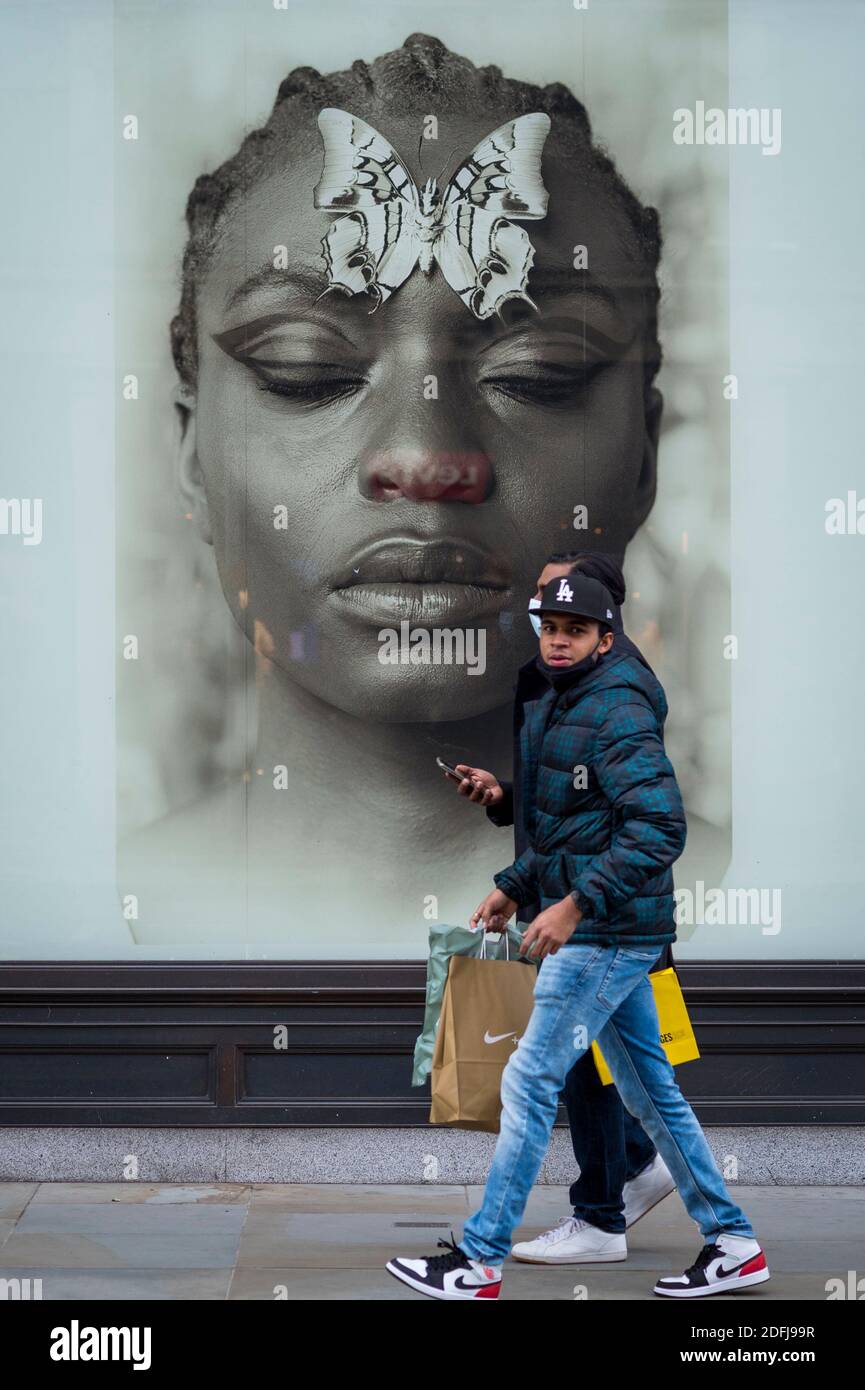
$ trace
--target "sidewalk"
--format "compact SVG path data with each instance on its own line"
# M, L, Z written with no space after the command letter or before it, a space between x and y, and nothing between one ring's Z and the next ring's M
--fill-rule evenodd
M393 1254L434 1254L438 1237L460 1236L462 1222L479 1204L482 1188L461 1186L243 1185L75 1184L0 1182L0 1279L42 1279L42 1299L189 1300L413 1300L421 1298L385 1272L384 1263ZM727 1299L749 1305L784 1299L826 1301L826 1280L865 1276L865 1187L779 1187L730 1185L764 1245L773 1277L767 1284ZM679 1273L697 1257L702 1239L674 1193L630 1230L628 1261L606 1266L539 1267L506 1262L502 1298L518 1300L655 1300L650 1289L657 1274ZM518 1238L529 1238L568 1214L567 1187L535 1187Z

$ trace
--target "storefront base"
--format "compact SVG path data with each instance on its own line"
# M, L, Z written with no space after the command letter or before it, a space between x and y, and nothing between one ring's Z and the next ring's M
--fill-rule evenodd
M40 1127L0 1128L0 1181L196 1183L235 1183L482 1184L495 1144L495 1135L436 1128L411 1127L205 1128L197 1127ZM730 1181L755 1185L862 1185L865 1181L865 1126L717 1126L707 1125L704 1130L723 1173ZM549 1184L569 1183L576 1176L568 1129L557 1127L538 1182Z

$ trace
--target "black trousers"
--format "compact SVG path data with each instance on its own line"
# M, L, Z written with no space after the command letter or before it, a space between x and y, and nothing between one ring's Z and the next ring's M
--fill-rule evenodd
M562 1095L566 1105L574 1153L581 1175L571 1186L569 1196L576 1216L607 1232L625 1232L622 1192L624 1183L637 1176L655 1157L656 1149L638 1121L625 1109L614 1085L603 1086L597 1071L590 1048L575 1063L568 1075Z

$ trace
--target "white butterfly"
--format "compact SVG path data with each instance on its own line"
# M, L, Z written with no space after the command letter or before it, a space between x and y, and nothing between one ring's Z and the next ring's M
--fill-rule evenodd
M432 178L419 190L389 142L363 120L337 108L324 108L317 117L324 144L324 168L314 192L315 207L342 214L321 242L330 286L352 295L366 292L376 300L372 312L404 282L417 266L428 276L437 262L446 280L479 319L489 318L509 298L521 298L533 304L525 290L535 251L525 231L508 219L541 219L546 215L548 196L541 177L541 152L550 127L550 116L536 111L509 121L484 139L460 166L442 194Z

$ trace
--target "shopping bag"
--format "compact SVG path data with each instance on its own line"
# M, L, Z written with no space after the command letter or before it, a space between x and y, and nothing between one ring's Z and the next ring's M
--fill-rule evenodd
M671 1064L675 1065L699 1058L700 1055L675 968L671 967L664 970L650 973L648 978L652 986L660 1025L660 1041ZM597 1042L592 1042L592 1051L596 1067L603 1085L611 1084L613 1079Z
M498 1132L501 1111L500 1088L502 1071L527 1027L533 1009L536 969L524 961L493 959L457 955L451 956L432 1064L430 1123L472 1130Z
M523 935L514 923L508 925L507 932L493 935L466 927L433 922L430 926L424 1022L422 1030L415 1043L411 1085L422 1086L430 1075L437 1027L439 1022L450 956L455 955L516 956Z

